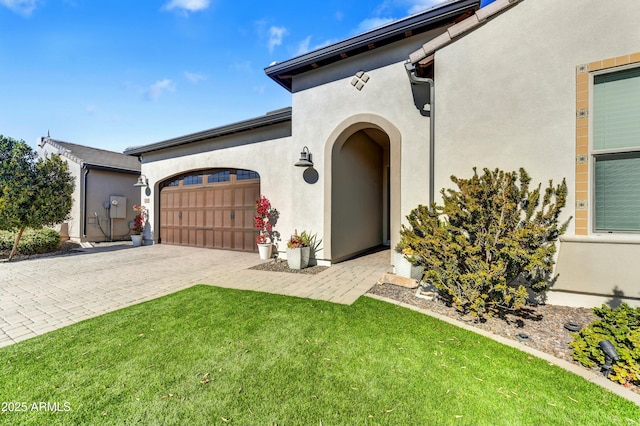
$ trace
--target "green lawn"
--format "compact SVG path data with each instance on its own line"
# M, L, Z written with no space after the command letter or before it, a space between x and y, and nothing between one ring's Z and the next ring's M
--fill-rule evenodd
M125 424L202 425L209 424L281 425L382 424L405 425L561 425L640 424L640 407L535 357L407 309L364 297L351 306L252 292L197 286L169 296L114 312L23 342L0 349L0 393L4 411L0 416L2 424Z

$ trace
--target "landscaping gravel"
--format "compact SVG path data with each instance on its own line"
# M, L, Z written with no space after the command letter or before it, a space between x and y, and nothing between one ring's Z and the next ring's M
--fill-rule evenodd
M573 339L570 332L563 326L567 323L575 323L581 327L585 326L597 318L590 309L551 305L528 306L518 314L507 314L504 318L498 317L489 318L482 322L477 321L469 315L461 315L452 307L447 306L443 302L435 300L427 300L416 297L416 290L387 283L383 284L377 284L368 291L371 293L431 311L513 340L517 340L528 346L573 363L572 352L568 345ZM529 340L523 343L517 336L522 333L526 334Z
M297 270L289 268L286 260L279 259L262 263L248 269L278 272L296 273L299 274L314 275L323 271L329 267L323 266L312 266L302 269Z

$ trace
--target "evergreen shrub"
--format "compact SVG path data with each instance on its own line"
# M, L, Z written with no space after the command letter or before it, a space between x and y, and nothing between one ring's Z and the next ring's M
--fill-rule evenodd
M553 281L552 275L557 238L565 231L570 219L560 225L558 218L566 202L567 188L565 181L554 187L552 180L542 193L540 184L534 191L529 188L530 178L524 169L512 172L485 169L481 176L474 167L474 175L469 179L450 177L459 189L442 189L443 205L419 206L407 216L408 226L402 225L399 247L412 264L426 267L423 280L437 287L441 296L450 301L460 312L480 318L490 317L503 310L516 310L525 306L528 296L526 286L539 293L545 291Z
M569 344L573 351L573 356L575 360L588 367L596 367L605 363L605 356L598 343L603 340L609 340L615 348L620 358L617 362L613 363L609 378L614 381L623 384L629 383L635 385L640 385L640 308L631 308L627 303L623 303L615 309L604 305L600 308L594 308L593 313L600 318L588 325L577 333L572 334L574 341Z
M24 255L30 255L48 253L56 251L60 247L61 239L60 234L55 230L48 228L36 229L38 230L26 229L18 245L17 253ZM17 232L4 231L0 231L0 252L10 252L15 242Z

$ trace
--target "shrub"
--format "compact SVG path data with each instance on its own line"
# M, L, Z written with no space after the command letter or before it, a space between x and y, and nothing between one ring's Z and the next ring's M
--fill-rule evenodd
M575 340L568 345L573 349L573 358L584 366L593 367L605 364L605 356L598 343L603 340L609 340L616 349L620 359L612 365L612 370L609 376L610 379L622 384L629 383L640 386L640 308L632 308L625 303L620 304L615 310L603 304L601 308L594 308L593 311L600 319L594 321L577 333L572 334Z
M60 234L55 230L47 228L37 229L38 230L26 229L18 245L18 253L24 255L30 255L46 253L55 251L59 248L61 241ZM16 233L7 231L0 231L0 251L5 252L10 252L15 241Z
M449 299L459 311L481 318L491 316L504 309L517 310L525 305L528 295L525 284L537 292L545 291L550 285L557 237L565 231L568 221L559 226L558 217L566 201L567 189L565 181L554 187L552 181L542 196L540 184L534 191L529 189L530 178L525 170L507 173L497 169L493 171L486 169L480 177L474 167L474 176L470 179L451 178L459 190L441 190L444 205L419 206L407 216L408 226L402 225L400 247L412 263L425 267L424 280L436 286L442 296Z

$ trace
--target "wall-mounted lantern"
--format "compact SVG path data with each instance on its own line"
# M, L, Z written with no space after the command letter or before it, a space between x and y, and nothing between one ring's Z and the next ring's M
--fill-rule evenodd
M132 186L136 187L148 187L148 178L146 178L146 176L141 174L138 178L137 182Z
M307 146L306 145L301 153L301 155L299 160L295 165L295 166L300 167L313 167L313 163L311 159L311 154Z

